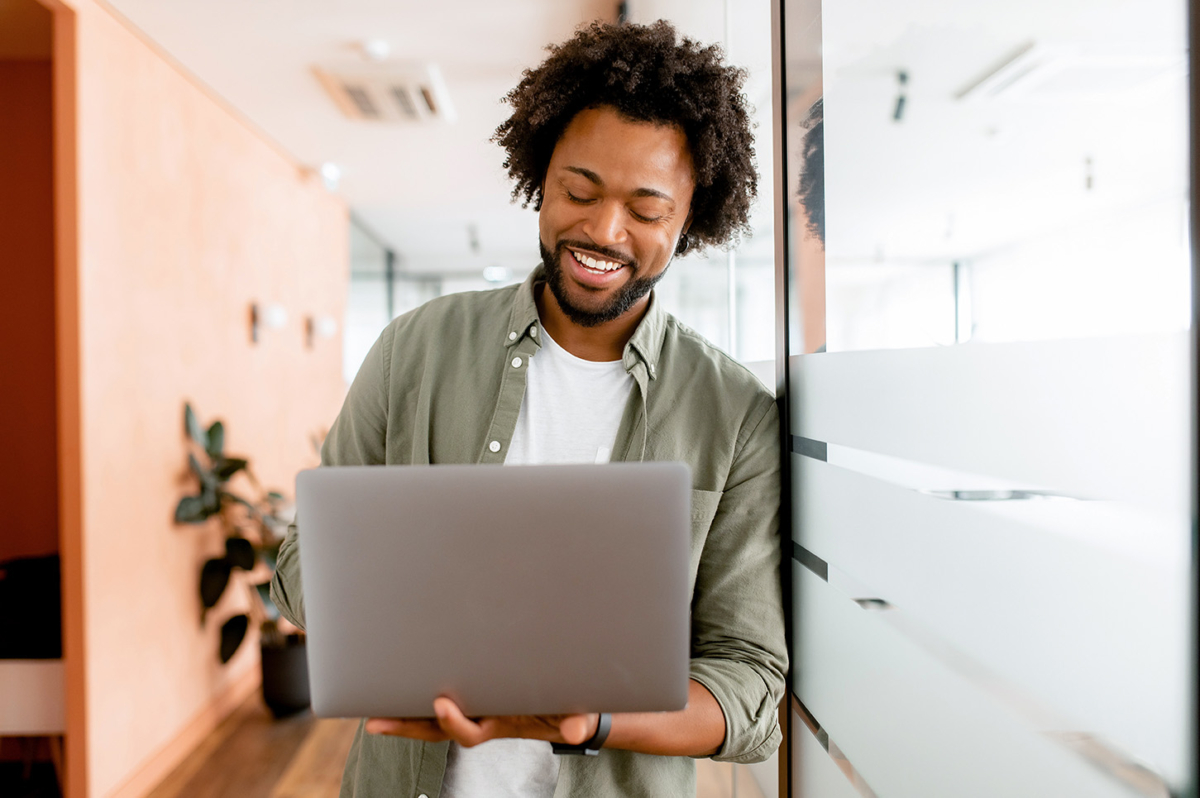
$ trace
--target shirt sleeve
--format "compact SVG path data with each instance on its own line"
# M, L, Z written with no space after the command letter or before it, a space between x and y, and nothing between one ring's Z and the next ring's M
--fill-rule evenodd
M765 409L753 415L743 433L744 441L734 459L701 555L692 605L692 658L689 675L712 693L725 715L726 737L713 759L735 762L762 762L777 749L782 739L776 710L784 694L788 659L785 637L780 571L781 551L779 528L780 466L778 414L774 402L767 397Z
M393 328L389 325L369 351L350 388L342 408L327 436L322 448L322 466L329 466L382 464L386 462L386 436L388 412L388 384ZM283 616L300 628L305 628L305 618L297 526L293 522L279 551L270 591L271 597Z

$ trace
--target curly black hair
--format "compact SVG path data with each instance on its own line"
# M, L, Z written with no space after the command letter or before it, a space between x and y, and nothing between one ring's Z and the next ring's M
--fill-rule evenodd
M672 24L661 20L650 25L590 23L566 42L548 47L550 55L539 67L525 71L520 84L503 99L514 108L512 116L499 126L491 139L508 151L504 166L516 184L511 197L541 210L543 181L555 146L570 121L583 109L608 106L634 121L676 126L685 134L694 166L696 184L691 205L692 220L687 235L680 238L679 252L711 246L730 246L749 230L749 210L757 191L751 124L742 92L746 71L722 63L723 53L718 45L703 46L685 36L680 42Z

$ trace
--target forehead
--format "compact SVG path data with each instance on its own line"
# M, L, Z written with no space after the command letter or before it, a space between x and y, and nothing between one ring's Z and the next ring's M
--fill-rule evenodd
M551 170L573 167L585 169L598 175L605 183L633 190L640 188L669 188L676 192L694 187L694 180L692 159L686 136L679 127L628 119L609 106L582 110L568 124L554 149L550 163Z

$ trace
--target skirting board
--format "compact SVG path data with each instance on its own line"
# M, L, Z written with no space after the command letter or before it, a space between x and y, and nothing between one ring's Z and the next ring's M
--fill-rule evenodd
M161 782L196 748L217 728L224 719L247 699L261 684L261 669L255 664L238 677L221 693L187 722L176 737L147 758L121 785L108 794L105 798L143 798Z

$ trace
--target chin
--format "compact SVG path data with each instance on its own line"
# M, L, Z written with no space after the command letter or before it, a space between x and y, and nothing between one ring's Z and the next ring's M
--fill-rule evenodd
M620 284L601 289L584 286L569 278L562 259L567 255L561 246L556 247L557 254L551 252L539 241L547 284L557 303L567 317L578 326L593 327L619 318L632 309L642 297L646 295L666 271L650 279L641 279L630 277Z

